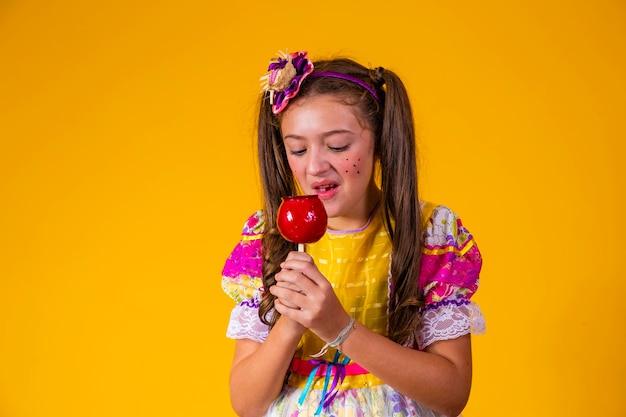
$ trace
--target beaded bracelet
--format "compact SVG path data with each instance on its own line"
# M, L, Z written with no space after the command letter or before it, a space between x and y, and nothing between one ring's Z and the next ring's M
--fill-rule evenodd
M326 343L321 349L318 353L310 355L312 357L317 358L323 355L327 352L329 347L337 347L341 345L347 338L350 332L354 329L356 329L355 319L351 317L349 322L347 326L340 332L336 339L331 342Z

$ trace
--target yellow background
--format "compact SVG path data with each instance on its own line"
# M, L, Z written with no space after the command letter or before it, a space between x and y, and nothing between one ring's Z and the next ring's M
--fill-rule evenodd
M475 379L465 417L623 415L626 405L624 243L624 141L626 137L626 5L621 1L372 1L139 1L0 1L0 417L200 416L231 415L226 381L233 345L224 335L232 302L220 291L220 271L248 215L260 206L253 150L254 113L261 75L277 50L308 50L314 59L342 52L368 65L389 67L403 77L410 92L420 133L423 198L452 206L476 237L485 260L478 300L488 320L488 334L474 339Z

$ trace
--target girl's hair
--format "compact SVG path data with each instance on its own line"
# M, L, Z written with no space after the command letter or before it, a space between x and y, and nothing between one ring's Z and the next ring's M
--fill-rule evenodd
M381 192L381 207L384 223L392 242L391 271L392 287L389 304L388 337L401 344L411 343L413 331L417 325L419 309L424 306L423 295L418 286L421 251L421 215L418 197L416 157L414 123L408 95L400 78L391 71L381 68L369 69L349 59L341 58L314 62L315 72L336 72L358 78L372 87L378 96L378 100L368 91L354 82L332 77L309 77L303 81L298 94L291 102L330 93L347 104L355 106L360 117L374 132L376 153L379 157ZM297 194L297 185L289 166L280 128L281 115L273 114L268 98L264 95L261 100L258 124L258 154L264 198L263 272L264 296L260 304L259 313L261 321L270 326L274 325L280 314L274 310L274 297L268 289L276 283L275 274L280 271L280 264L291 250L295 250L295 245L282 238L276 226L276 215L283 196Z

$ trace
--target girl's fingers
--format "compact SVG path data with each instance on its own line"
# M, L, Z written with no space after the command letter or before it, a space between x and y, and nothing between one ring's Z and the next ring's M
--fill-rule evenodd
M327 280L319 271L317 267L309 256L309 260L305 259L289 259L285 261L280 265L283 271L290 271L297 272L301 274L312 282L318 286L322 286L328 284ZM296 276L294 279L298 279Z
M300 310L300 307L293 303L291 303L285 300L280 300L282 299L278 298L275 301L275 306L279 312L279 313L283 314L283 311L277 307L278 305L279 304L290 310Z
M277 284L280 283L284 287L288 287L303 293L309 293L319 286L319 281L322 280L327 281L318 271L317 273L322 278L312 279L309 275L315 276L317 270L316 268L312 271L304 272L297 269L283 269L278 273L275 276Z
M292 290L298 292L302 292L302 288L299 286L294 282L285 281L277 279L276 285L280 287Z
M270 292L280 300L282 304L289 308L294 309L300 310L303 299L303 295L300 291L289 288L282 286L277 284L269 288Z

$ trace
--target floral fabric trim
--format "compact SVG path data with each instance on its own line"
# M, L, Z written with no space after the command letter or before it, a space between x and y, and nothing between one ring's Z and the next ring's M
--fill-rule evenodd
M426 307L434 306L445 300L469 300L478 289L480 271L482 267L482 257L474 241L473 237L463 225L459 217L448 208L444 206L439 206L434 209L425 231L421 270L418 284L424 289Z
M397 417L444 417L439 414L403 395L387 385L379 385L339 391L331 405L323 410L319 417L334 417L339 416L362 417L382 416ZM322 398L322 390L311 390L302 405L297 402L301 396L303 389L285 385L279 396L272 404L264 416L281 417L306 417L314 415Z
M257 306L264 292L262 280L262 251L261 240L264 224L261 211L257 211L245 223L242 234L242 239L235 247L226 261L222 273L222 290L237 303L244 303Z

